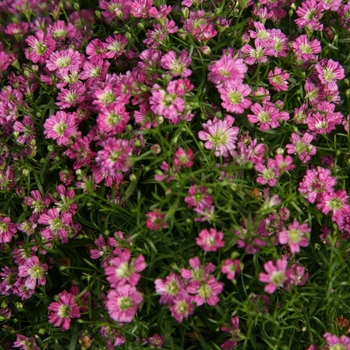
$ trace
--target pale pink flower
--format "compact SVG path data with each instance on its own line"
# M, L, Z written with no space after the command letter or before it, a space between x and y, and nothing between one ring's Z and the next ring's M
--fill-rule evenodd
M136 286L140 280L141 276L138 272L142 271L146 268L146 264L143 255L138 256L130 261L131 257L130 251L126 250L127 251L120 252L117 257L109 261L109 266L105 268L105 274L107 277L107 281L110 283L111 287L117 289L122 286L128 283L132 286Z
M207 281L215 270L215 266L211 263L206 264L208 265L202 266L199 257L194 257L189 259L189 264L191 268L192 269L188 269L182 268L181 271L181 275L184 279L192 281L204 282Z
M48 307L48 321L56 327L62 326L62 330L65 331L69 329L70 327L71 318L80 318L81 315L79 310L79 306L75 302L73 295L64 290L64 291L58 294L59 300L56 302L51 303Z
M308 60L309 60L313 61L317 59L316 55L320 53L322 49L321 44L316 38L311 41L310 42L307 35L300 35L292 42L292 46L294 54L296 55L297 59L302 61L304 62Z
M271 56L274 54L274 50L264 40L260 39L256 39L255 38L254 43L255 48L248 44L245 44L240 50L244 57L244 62L249 65L252 65L258 62L262 63L266 63L268 60L267 56Z
M278 178L280 174L279 169L275 160L271 158L267 160L267 165L265 166L264 164L260 163L255 164L255 170L262 174L261 175L257 177L256 182L264 185L267 184L272 187L276 185L277 181Z
M46 285L46 279L45 275L48 270L48 264L41 264L37 256L33 256L25 260L24 264L19 266L18 277L27 277L24 283L25 287L33 290L39 285Z
M213 228L210 228L210 230L204 229L201 231L196 239L196 243L204 250L208 252L213 251L218 251L216 250L225 246L225 244L223 240L223 233Z
M334 350L338 349L343 350L350 350L350 338L344 335L337 337L337 336L327 332L323 336L329 348L330 349L334 349Z
M46 138L50 138L56 140L58 145L63 145L67 146L71 137L77 133L77 128L74 116L71 114L63 111L59 111L54 115L50 116L49 118L45 120L44 127L44 134Z
M289 228L279 232L278 239L280 244L288 244L290 248L291 253L300 253L300 247L308 247L309 243L308 237L311 230L306 223L300 224L294 219L294 222L287 227Z
M287 280L286 269L287 271L287 261L284 257L277 260L276 265L271 261L266 262L264 265L265 271L268 273L259 273L259 281L268 284L264 287L264 291L270 294L274 293L276 289L284 286L284 284Z
M126 323L132 322L133 318L137 311L143 299L142 295L138 292L134 286L130 286L129 284L125 284L117 289L113 289L108 291L107 298L106 307L109 314L111 318L117 322L121 322Z
M106 42L105 49L107 51L105 55L106 55L106 57L110 59L114 58L115 59L119 57L124 53L126 52L125 48L127 47L128 41L124 34L118 34L117 35L113 35L106 38Z

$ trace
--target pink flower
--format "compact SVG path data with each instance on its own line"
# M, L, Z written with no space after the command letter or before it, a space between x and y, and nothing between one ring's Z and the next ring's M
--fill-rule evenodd
M189 264L191 268L191 270L183 268L181 270L181 274L184 279L192 281L204 282L209 279L212 275L211 275L215 270L215 266L211 263L209 263L203 267L201 264L199 257L189 258Z
M300 29L306 26L310 29L317 30L323 30L323 24L321 24L319 20L321 19L323 10L323 3L317 3L316 0L307 0L302 2L300 7L296 10L296 14L300 17L294 21Z
M170 309L171 311L171 315L180 323L182 323L183 319L188 317L194 313L194 305L191 300L190 297L185 297L179 296L174 299L174 300L172 305Z
M323 336L326 342L330 349L337 349L346 350L350 350L350 338L344 335L340 336L339 338L335 335L330 334L332 333L325 333Z
M106 307L111 318L117 322L132 322L133 318L137 311L143 299L142 295L138 292L134 286L130 286L129 284L126 284L115 290L113 289L108 291L107 298Z
M196 243L204 250L208 252L213 251L213 252L220 248L224 247L225 245L224 241L223 240L223 233L213 228L210 228L210 230L204 229L201 231L196 239Z
M110 283L111 287L117 289L127 283L133 286L137 285L139 281L141 276L138 272L142 271L146 268L146 264L143 255L138 256L137 258L130 261L131 255L127 249L126 251L120 252L117 257L109 261L109 266L105 268L105 273L107 277L108 282Z
M55 115L50 116L49 118L45 120L44 127L44 134L46 138L50 138L56 140L58 145L63 145L67 146L69 142L70 137L71 137L77 133L77 127L74 118L72 114L68 114L62 111L58 111Z
M20 277L27 277L25 281L25 287L31 289L35 289L37 285L46 285L46 279L45 274L48 270L48 264L41 264L37 256L33 256L27 259L23 265L19 266L19 270L18 275Z
M169 83L169 84L166 90L162 89L158 84L153 85L152 90L152 95L149 100L151 107L151 109L155 114L163 116L165 118L169 119L169 123L176 124L180 121L179 113L183 112L185 107L184 101L178 94L175 90L175 85Z
M282 69L278 67L277 67L273 70L271 70L268 74L268 79L274 90L278 92L281 91L288 91L288 83L287 79L289 78L289 73L288 75L287 71L282 71Z
M185 289L183 280L180 275L175 273L171 273L170 275L165 278L165 280L160 279L156 279L154 283L156 292L161 296L159 302L162 304L172 305L176 297L182 296L180 297L187 297L188 295Z
M267 166L266 166L261 163L255 164L255 170L262 174L261 175L257 177L256 182L264 185L267 184L272 187L276 185L277 181L278 178L280 174L279 169L275 160L271 158L267 160Z
M208 192L208 188L204 186L198 187L200 186L194 185L189 188L188 192L188 196L186 196L184 200L187 204L188 209L189 208L193 208L192 207L204 209L209 207L211 206L213 202L213 198L212 197Z
M115 59L119 57L124 53L125 53L125 49L128 43L127 39L124 35L120 34L116 34L118 35L113 35L106 38L106 42L105 49L107 51L105 55L110 59L114 58Z
M292 42L292 46L294 54L296 55L297 59L303 61L312 60L312 61L317 59L316 53L317 54L321 52L321 46L320 42L316 39L309 41L308 36L306 35L300 35L300 36L296 38L296 40Z
M17 335L16 341L13 343L13 347L16 348L16 347L21 349L19 350L40 350L40 348L38 347L34 337L31 337L29 338L25 336L18 334Z
M255 103L251 108L251 111L255 114L248 114L247 116L250 123L256 123L260 126L260 130L268 130L271 128L276 128L280 126L279 121L280 113L276 107L271 103L266 102L261 105L259 103Z
M69 48L70 49L60 51L56 51L51 54L49 58L46 62L46 66L49 71L64 70L72 72L81 67L83 62L83 58L78 51L74 51L73 49Z
M318 77L322 83L326 85L330 90L337 90L337 88L336 81L339 80L344 79L345 75L344 73L344 69L339 63L339 62L334 61L331 59L322 59L320 62L315 65L315 68L318 74Z
M80 169L83 165L89 166L91 161L96 155L96 153L91 151L90 146L90 141L88 137L77 137L73 143L64 153L67 156L71 159L76 161L73 164L73 169L75 170Z
M54 209L50 209L45 213L41 214L37 223L49 226L43 230L41 234L44 238L50 241L57 237L64 243L68 243L69 233L69 229L72 225L72 214L68 213L61 213L61 217L57 208L52 208Z
M264 291L270 294L274 293L277 288L283 287L283 286L287 279L286 271L287 267L287 261L284 257L277 260L276 265L271 261L266 262L264 265L265 271L268 273L259 273L259 282L269 283L264 287Z
M111 137L101 143L103 150L98 151L96 159L96 163L105 174L114 175L118 172L125 172L129 171L132 165L132 149L130 146L130 141L122 139L116 139L113 137Z
M177 56L175 52L171 50L161 58L160 63L161 67L170 71L170 72L173 77L180 76L183 78L185 78L191 75L192 71L188 68L191 63L191 58L188 52L184 49L183 49L178 59Z
M146 215L147 219L146 224L147 228L154 230L156 230L168 227L168 223L166 222L165 221L166 214L161 213L160 209L156 209L155 211L149 212Z
M259 38L254 40L255 49L250 44L246 44L242 47L240 51L244 54L244 62L249 65L252 65L258 62L265 63L269 60L268 59L267 56L271 56L275 53L274 52L273 48L264 40Z
M235 278L236 273L240 273L241 271L241 263L239 259L226 259L224 262L223 266L221 268L221 272L225 274L227 279L232 280Z
M22 122L16 120L13 125L13 131L14 131L19 135L16 140L18 143L23 144L30 144L30 141L34 139L35 135L35 130L34 123L31 117L29 116L24 116ZM20 136L19 133L24 133Z
M51 303L48 307L48 313L49 323L51 323L56 327L62 326L62 330L65 331L69 329L70 327L71 318L80 318L79 306L75 303L74 299L74 295L71 294L64 290L64 291L58 294L59 300L56 302Z
M220 282L217 282L216 278L213 276L205 281L201 282L194 280L190 282L186 289L189 294L194 294L191 297L193 302L198 306L200 306L206 303L211 306L215 306L220 300L218 296L224 288L224 283Z
M7 243L11 242L12 239L17 231L16 225L13 223L11 221L10 217L1 217L0 215L0 243Z
M237 342L240 338L239 319L236 315L235 317L231 318L231 325L226 324L220 329L224 332L226 332L230 334L231 338L222 344L221 343L221 348L225 350L232 350L237 344Z
M193 163L194 165L193 158L193 152L191 148L188 148L186 152L182 147L179 147L175 152L174 163L179 167L184 166L182 167L187 168L192 167Z
M295 219L294 222L288 226L288 230L284 228L284 230L279 232L278 237L280 244L288 244L290 248L291 253L300 253L300 247L308 247L309 243L308 237L311 230L306 223L300 225Z
M244 76L248 69L247 65L243 61L243 59L233 59L233 52L227 51L222 54L224 55L218 60L212 63L208 67L208 80L212 82L217 85L221 84L228 81L239 83L243 82Z
M51 34L46 34L45 36L44 31L40 30L36 32L35 36L30 36L25 39L30 48L25 49L25 54L26 58L30 60L34 63L38 63L42 65L44 64L54 50L56 45L55 41L52 38Z
M316 201L321 202L323 193L330 193L335 192L333 188L337 182L336 178L331 176L330 170L318 166L316 169L308 169L302 180L299 184L299 189L298 187L299 192L303 194L310 203L314 203Z
M105 107L101 107L100 112L97 118L97 125L100 132L105 132L114 135L124 132L127 124L130 118L129 114L126 110L125 106L121 103L117 102L113 102Z
M227 157L230 151L236 148L235 141L237 140L237 136L239 132L239 127L232 127L234 120L231 116L226 116L224 120L219 120L215 117L213 121L210 120L202 125L204 130L198 132L198 136L202 141L206 141L204 144L205 148L210 150L213 149L215 156L220 156Z
M313 139L313 137L310 133L305 132L301 139L298 134L292 132L291 138L292 144L288 144L286 145L287 153L290 154L298 154L299 158L303 163L307 163L311 158L311 156L316 154L316 148L310 144Z
M321 197L320 203L317 204L317 208L325 214L331 213L332 220L337 222L343 222L344 218L350 214L350 206L347 202L348 198L347 191L339 190L335 192L323 193Z
M236 114L240 114L244 112L244 110L250 107L252 103L251 100L247 99L246 96L249 96L252 90L248 85L240 83L235 82L230 80L219 86L218 89L222 101L221 105L227 112L231 112Z
M85 99L86 88L84 84L80 81L69 85L68 89L61 88L59 94L58 92L57 100L60 102L56 102L56 105L60 106L61 109L74 107L81 104Z

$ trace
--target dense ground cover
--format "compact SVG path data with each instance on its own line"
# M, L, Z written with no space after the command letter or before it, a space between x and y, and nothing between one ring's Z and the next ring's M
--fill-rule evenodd
M45 349L235 349L350 349L350 295L349 280L350 224L349 184L350 156L350 3L341 0L297 1L276 0L244 1L80 0L2 0L0 10L0 349Z

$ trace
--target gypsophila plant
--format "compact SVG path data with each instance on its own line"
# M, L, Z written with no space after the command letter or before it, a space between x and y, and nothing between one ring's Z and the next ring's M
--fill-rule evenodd
M122 349L287 350L350 350L350 201L350 2L343 0L223 0L215 1L193 0L176 1L152 0L1 0L0 9L0 348L28 350Z

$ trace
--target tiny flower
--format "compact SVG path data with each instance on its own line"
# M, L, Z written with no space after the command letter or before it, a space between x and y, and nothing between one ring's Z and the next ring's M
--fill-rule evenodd
M183 319L188 317L194 313L194 305L189 297L185 298L180 296L173 301L173 304L170 309L171 311L171 315L180 323L182 323Z
M37 256L33 256L27 259L26 259L24 264L19 266L19 270L18 275L20 277L27 277L25 281L25 287L31 289L35 289L37 285L46 285L46 279L45 274L48 270L48 264L41 264Z
M249 85L244 84L230 81L228 81L218 87L218 89L222 101L221 105L227 112L231 112L237 114L243 113L245 109L249 108L253 104L249 99L245 98L250 95L251 91L252 91Z
M13 347L16 348L20 348L20 350L39 350L39 347L38 347L34 337L31 337L29 338L25 336L18 334L17 335L16 341L13 343Z
M300 247L306 247L309 245L308 236L311 230L306 223L300 225L295 219L294 222L288 226L288 230L284 229L283 231L279 232L278 237L280 244L288 244L290 248L291 253L296 253L300 252Z
M287 153L290 154L298 154L299 158L303 163L307 163L311 158L311 156L316 154L316 148L312 145L311 144L312 139L313 141L313 136L310 134L306 132L302 137L302 138L297 134L296 133L292 133L291 138L292 144L288 144L286 145Z
M200 306L206 303L211 306L215 306L220 300L218 296L222 291L224 287L224 283L217 281L215 277L210 277L208 280L201 282L193 280L195 281L190 282L186 289L189 294L191 295L193 302Z
M168 223L166 221L165 223L165 218L166 214L161 213L159 209L154 210L156 211L148 212L146 215L147 218L146 225L149 229L156 230L168 227Z
M221 272L225 274L227 279L232 280L235 278L236 273L240 273L241 271L241 263L239 259L226 259L224 262L223 266L221 268Z
M285 71L282 71L282 69L278 67L274 68L276 69L270 71L268 74L268 79L274 90L278 92L281 91L288 91L288 83L287 79L289 78L289 74Z
M16 225L13 223L11 221L10 217L4 217L4 218L0 216L0 243L6 243L11 242L12 239L17 231Z
M143 299L142 295L138 292L134 286L130 286L129 284L126 284L115 290L113 289L108 291L107 298L106 307L111 318L117 322L132 322L133 318L137 311Z
M127 283L132 286L136 286L139 281L141 276L138 272L142 271L146 268L146 264L143 255L141 255L134 259L130 261L131 257L130 252L127 250L123 252L120 252L117 257L109 261L109 266L105 268L105 273L107 277L108 282L110 283L111 287L117 289Z
M266 262L264 265L265 271L268 273L260 273L259 278L260 282L268 283L264 288L265 292L272 294L278 288L282 287L287 279L286 271L287 267L287 262L286 258L282 258L277 260L276 265L271 261Z
M56 327L62 326L62 330L65 331L69 329L70 327L71 318L80 318L79 306L75 303L74 299L74 295L71 294L64 290L64 291L57 295L59 298L57 302L51 303L48 307L48 313L49 323L51 323Z
M237 344L237 342L240 338L239 319L236 315L235 317L231 318L231 325L225 324L221 329L222 331L230 334L231 338L222 344L221 343L221 348L225 350L232 350Z
M188 148L186 152L182 147L179 147L175 152L174 162L177 166L187 168L192 167L193 163L193 152L191 148Z
M204 229L201 231L196 239L196 243L204 250L208 252L213 251L215 251L220 248L225 246L225 244L223 240L223 233L213 228L210 228L210 230Z
M337 337L337 336L327 332L323 336L326 341L327 344L329 349L332 350L350 350L350 338L344 335Z
M159 302L162 304L166 304L171 305L174 301L176 297L181 296L185 297L188 295L184 287L183 278L182 280L181 276L175 273L171 273L165 280L160 279L156 279L154 283L155 283L155 288L157 293L161 296Z

